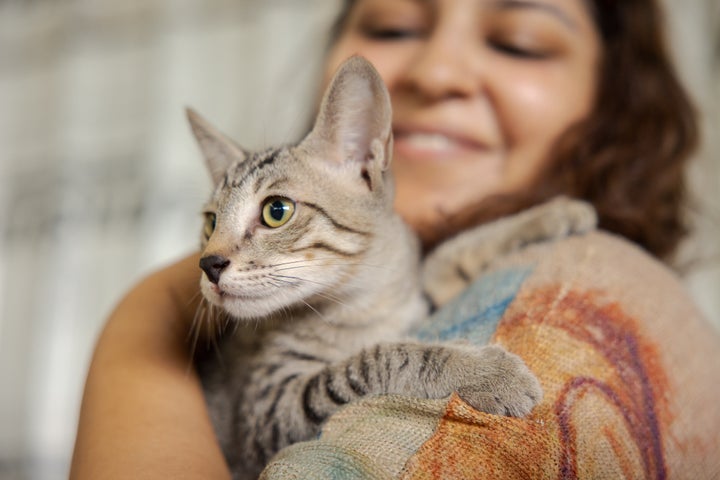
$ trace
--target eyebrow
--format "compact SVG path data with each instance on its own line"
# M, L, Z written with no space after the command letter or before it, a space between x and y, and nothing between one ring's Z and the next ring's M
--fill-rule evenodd
M550 14L567 26L575 30L578 28L575 22L560 8L543 2L531 0L492 0L494 1L488 2L490 6L499 10L536 9Z

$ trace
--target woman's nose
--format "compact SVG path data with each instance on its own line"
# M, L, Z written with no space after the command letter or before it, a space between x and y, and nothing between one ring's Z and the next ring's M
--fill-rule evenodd
M422 49L418 50L416 56L408 62L406 70L398 79L397 87L408 89L430 100L436 100L455 97L469 97L475 95L481 88L482 83L479 52L477 51L476 38L462 31L452 31L452 27L448 26L433 32Z

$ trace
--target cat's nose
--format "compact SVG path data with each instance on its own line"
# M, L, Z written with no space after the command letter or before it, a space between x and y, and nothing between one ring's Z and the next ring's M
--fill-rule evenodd
M218 284L222 271L230 264L230 260L218 255L212 255L201 258L199 265L201 269L205 272L209 280L214 284Z

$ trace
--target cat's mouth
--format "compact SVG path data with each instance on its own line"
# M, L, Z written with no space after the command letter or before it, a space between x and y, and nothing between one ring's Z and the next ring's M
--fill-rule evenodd
M217 284L212 283L208 283L209 288L212 293L221 298L223 298L227 294L225 290L224 290Z
M266 295L258 294L254 294L256 295L246 293L230 292L221 288L214 284L212 287L213 292L221 299L234 300L260 300L266 297Z
M212 296L214 296L216 301L231 300L229 301L238 300L257 300L261 299L265 297L265 295L254 295L243 292L235 292L227 290L220 286L220 285L208 282L207 286Z

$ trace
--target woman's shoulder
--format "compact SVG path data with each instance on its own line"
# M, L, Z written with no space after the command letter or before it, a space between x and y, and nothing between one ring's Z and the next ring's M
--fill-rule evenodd
M579 285L601 289L632 285L643 290L654 289L662 284L664 289L675 290L677 295L683 295L684 291L677 276L669 267L629 240L597 228L597 218L593 207L585 202L559 197L549 202L466 232L442 245L424 261L423 280L430 297L438 306L455 297L476 279L510 269L532 272L532 277L538 281L571 281Z
M423 281L425 290L434 304L441 305L455 297L473 281L494 267L499 262L517 257L517 254L527 251L530 247L547 246L565 238L586 234L595 230L597 222L597 216L592 206L584 202L562 197L558 197L548 202L518 213L466 231L440 245L423 261Z
M497 224L482 227L450 242L426 261L424 281L428 295L437 307L450 306L440 310L451 313L450 318L460 315L451 304L467 306L467 302L473 303L471 310L481 308L496 312L498 322L506 310L522 312L538 308L538 302L554 307L557 314L570 299L591 303L599 308L612 308L637 320L637 324L658 337L666 336L682 324L684 329L693 329L699 339L707 334L717 343L714 331L696 305L680 278L672 269L637 245L622 237L596 228L591 206L580 202L564 200L552 207L541 206L533 213L523 212L519 217L503 219L505 225Z
M532 244L496 259L485 274L495 276L513 271L525 271L522 287L524 292L555 291L558 295L592 297L594 302L611 304L648 324L653 329L677 329L681 319L686 327L693 323L700 327L707 323L678 274L667 265L637 245L623 237L598 229L579 235L571 235L549 241Z
M532 283L558 283L598 292L605 292L613 298L622 298L633 303L647 303L652 299L663 304L683 302L689 310L695 307L678 274L664 263L637 245L622 237L606 231L596 229L581 235L573 235L547 242L534 244L497 260L492 268L497 269L525 266L532 274Z

